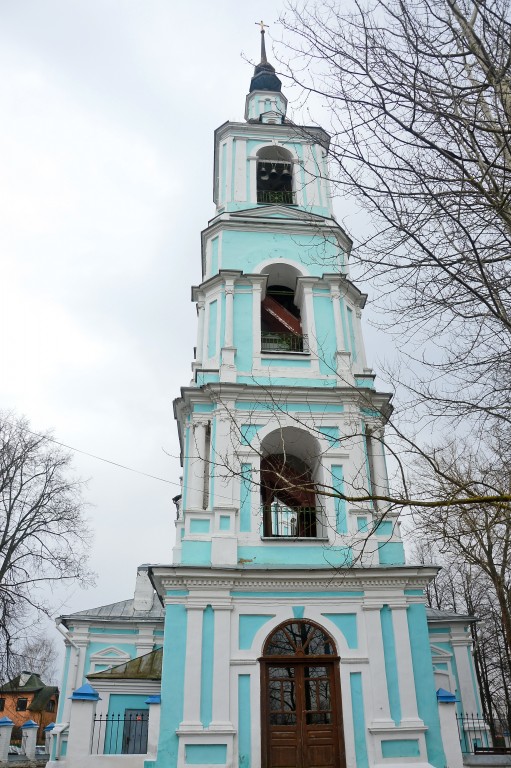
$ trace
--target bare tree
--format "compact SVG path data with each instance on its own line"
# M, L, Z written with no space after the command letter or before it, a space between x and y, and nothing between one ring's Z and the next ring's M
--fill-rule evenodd
M482 422L511 419L509 383L511 364L511 272L509 267L511 247L511 28L508 0L353 0L350 6L329 0L315 4L292 3L282 20L286 47L284 71L308 94L320 94L331 115L330 168L336 190L354 197L370 217L352 253L384 298L387 319L413 363L398 383L408 387L407 413L412 405L432 415Z
M82 482L71 477L71 458L46 435L38 435L30 431L27 420L3 413L0 420L0 672L8 674L10 655L20 652L28 642L28 648L33 638L29 633L35 612L51 613L43 588L63 581L76 580L82 584L90 581L91 575L87 567L87 552L90 534L84 514L82 498Z
M444 569L428 590L428 600L433 607L471 613L480 619L480 624L472 627L475 649L475 659L484 712L491 723L495 717L509 721L511 714L511 505L507 503L488 504L469 509L448 503L443 507L426 510L415 508L412 513L413 535L421 542L416 551L420 560L430 562L432 558L444 565ZM466 444L431 454L440 471L434 471L431 462L413 468L425 492L448 501L463 484L469 493L508 492L511 484L508 441L501 438L478 446L477 454ZM448 478L457 478L454 489Z
M24 671L28 671L37 673L46 685L58 684L58 677L59 673L58 666L59 658L55 642L48 636L43 633L35 635L34 634L14 650L9 661L9 676L12 678Z

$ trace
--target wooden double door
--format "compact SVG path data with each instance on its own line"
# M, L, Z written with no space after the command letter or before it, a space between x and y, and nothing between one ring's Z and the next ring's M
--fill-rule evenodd
M261 658L262 686L262 747L264 768L342 768L345 764L344 754L338 659L324 655L320 658L303 652L295 654L293 658ZM308 627L314 626L307 622Z

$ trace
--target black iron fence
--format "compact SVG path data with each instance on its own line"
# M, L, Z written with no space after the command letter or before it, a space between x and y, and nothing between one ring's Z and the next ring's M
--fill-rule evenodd
M308 339L307 335L301 335L277 332L261 332L261 352L302 352L309 353Z
M100 715L94 719L91 754L146 754L148 737L148 710L140 710L122 714Z
M458 714L457 718L461 749L464 754L511 754L511 744L509 726L507 722L498 718L494 718L490 721L477 714Z
M290 205L294 204L294 195L292 191L282 190L277 191L271 190L257 190L257 203L276 204L281 204Z

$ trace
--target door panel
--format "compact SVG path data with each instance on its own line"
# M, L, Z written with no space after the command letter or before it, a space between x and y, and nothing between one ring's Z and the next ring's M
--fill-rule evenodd
M263 682L266 705L263 709L267 719L264 730L268 741L266 745L267 768L339 768L339 732L336 690L336 667L334 663L322 661L315 665L309 657L305 663L281 664L272 663L264 666Z

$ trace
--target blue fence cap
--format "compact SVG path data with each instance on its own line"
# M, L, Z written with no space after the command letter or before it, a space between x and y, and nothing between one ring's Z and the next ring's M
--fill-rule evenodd
M53 730L55 727L55 722L51 722L42 730L45 732L47 732Z
M25 729L38 728L38 724L34 721L30 719L23 724L21 725L21 729Z
M72 700L95 701L100 700L99 693L88 683L75 690L69 698Z
M457 701L456 696L449 691L440 687L437 691L437 698L438 702L445 703L454 703Z
M156 695L152 695L148 697L145 701L146 704L161 704L161 696L162 695L158 694Z
M14 722L9 718L5 716L1 718L0 719L0 727L5 726L10 726L14 725Z

